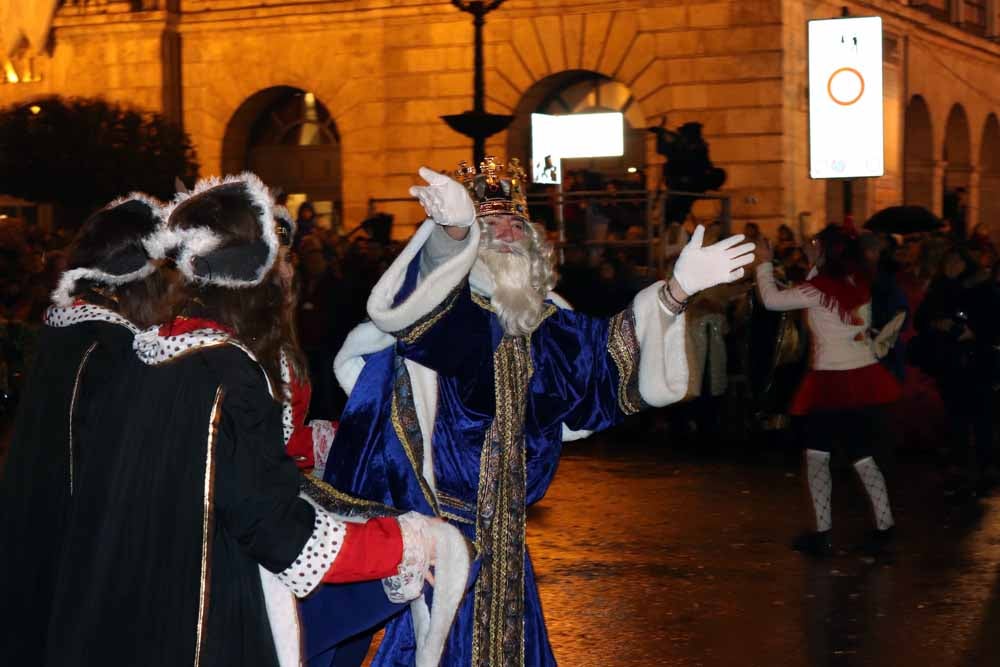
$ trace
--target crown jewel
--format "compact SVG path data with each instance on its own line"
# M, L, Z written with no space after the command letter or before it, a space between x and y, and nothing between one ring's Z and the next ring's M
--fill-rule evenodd
M525 190L525 173L517 158L513 158L505 165L492 156L486 156L480 164L479 172L465 161L460 162L454 177L466 186L476 206L478 216L503 214L516 216L528 222L528 209Z

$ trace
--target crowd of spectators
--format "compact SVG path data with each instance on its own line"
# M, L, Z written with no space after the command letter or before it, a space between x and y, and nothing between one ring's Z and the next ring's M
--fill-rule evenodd
M995 479L993 408L994 388L1000 384L1000 262L987 228L981 224L964 238L947 231L899 236L859 233L873 276L873 326L876 330L902 309L909 314L897 345L883 362L904 384L904 398L896 408L894 439L911 447L922 442L946 453L948 467L959 470L968 456L983 481ZM693 399L656 424L690 433L720 435L720 412L740 412L742 433L766 432L788 426L784 411L807 361L809 332L799 314L766 312L755 293L752 270L741 281L702 292L688 305L688 325ZM588 172L567 173L566 192L584 194L567 198L562 211L564 236L561 240L553 200L532 206L532 213L560 246L559 293L582 312L607 317L625 308L639 289L665 274L649 271L645 244L647 203L627 193L642 189L641 174L633 181L602 181ZM309 362L313 385L312 418L336 419L346 400L330 372L334 356L353 326L364 319L367 294L402 246L383 229L369 227L348 236L316 224L316 212L308 202L297 208L298 230L295 246L299 288L298 335ZM0 228L0 397L15 397L18 371L30 362L30 340L64 264L67 232L48 233L14 219L3 219ZM769 240L752 221L733 231L716 222L707 225L706 244L737 230L756 242L772 244L776 278L787 287L806 281L811 267L810 239L800 239L792 228L782 224ZM656 248L666 272L689 238L694 222L669 226Z

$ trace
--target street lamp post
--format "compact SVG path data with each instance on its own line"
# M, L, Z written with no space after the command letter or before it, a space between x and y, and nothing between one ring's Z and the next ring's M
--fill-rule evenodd
M473 109L459 114L442 116L443 120L454 130L472 139L474 143L473 165L478 165L485 157L485 139L506 129L513 120L513 116L500 114L492 114L485 111L485 90L483 44L483 31L486 15L500 6L506 0L452 0L452 4L461 11L473 15L474 37L474 76Z

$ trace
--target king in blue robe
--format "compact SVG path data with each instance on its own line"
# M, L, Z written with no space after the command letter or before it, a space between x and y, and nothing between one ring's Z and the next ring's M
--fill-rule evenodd
M495 296L498 282L483 257L492 243L480 242L498 213L522 220L526 238L522 244L538 262L547 245L527 222L516 162L500 170L488 157L482 174L464 172L479 220L460 241L445 233L441 203L420 198L431 215L375 287L367 304L371 320L354 329L337 358L335 372L350 397L327 463L325 480L337 489L396 508L436 515L458 527L472 544L475 556L469 587L448 637L442 666L554 666L525 537L525 508L543 498L557 470L563 443L612 426L646 406L662 406L681 400L689 389L683 313L675 315L664 302L662 281L639 292L629 308L607 320L576 313L555 295L549 293L528 333L513 333ZM419 623L412 605L390 619L373 666L413 665ZM302 607L309 656L326 655L322 592ZM454 186L422 171L434 187ZM332 664L325 658L310 664Z

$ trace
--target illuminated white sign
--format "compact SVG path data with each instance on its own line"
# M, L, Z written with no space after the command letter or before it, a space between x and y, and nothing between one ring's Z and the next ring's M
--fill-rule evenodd
M880 17L865 17L808 21L809 112L810 174L812 178L846 178L882 176L884 172L882 38L882 22Z
M557 116L541 114L532 114L532 180L537 183L557 184L561 181L560 159L621 156L624 152L624 121L622 113L589 113Z

